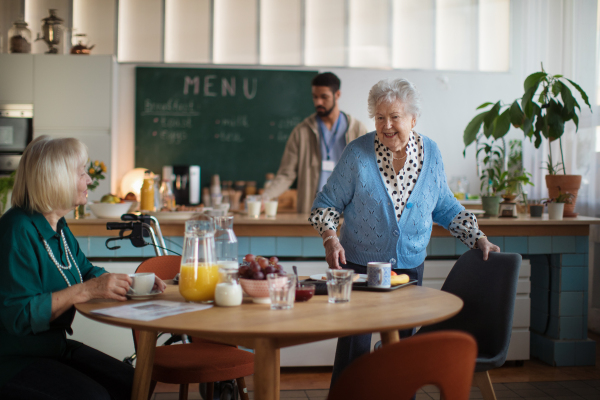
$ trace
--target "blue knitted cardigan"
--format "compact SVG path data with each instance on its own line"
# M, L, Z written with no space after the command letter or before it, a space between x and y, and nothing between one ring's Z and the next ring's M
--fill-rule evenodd
M375 132L371 132L351 142L345 149L339 161L323 189L316 196L312 208L332 208L345 215L340 234L340 242L344 249L347 260L365 267L369 261L390 262L393 268L411 269L420 265L426 257L426 247L430 239L433 221L447 229L451 222L464 208L456 199L448 186L440 152L434 141L422 135L424 150L423 166L413 190L398 222L393 201L386 189L377 164L374 143Z

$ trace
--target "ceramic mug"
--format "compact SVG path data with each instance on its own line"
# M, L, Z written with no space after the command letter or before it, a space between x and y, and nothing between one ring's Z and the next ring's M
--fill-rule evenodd
M369 262L367 266L367 283L369 287L382 288L391 288L391 264L383 262Z
M138 295L145 295L150 294L153 288L155 281L155 273L136 273L128 275L132 278L131 291L130 289L131 294Z

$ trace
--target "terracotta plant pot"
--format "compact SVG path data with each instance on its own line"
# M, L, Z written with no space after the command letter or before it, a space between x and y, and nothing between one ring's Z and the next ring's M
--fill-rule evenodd
M576 204L577 196L581 183L582 175L562 175L558 174L556 175L547 175L545 177L549 195L550 198L556 198L559 194L559 186L562 193L568 192L572 194L573 196L571 204L565 204L563 217L575 217L579 214L573 212Z

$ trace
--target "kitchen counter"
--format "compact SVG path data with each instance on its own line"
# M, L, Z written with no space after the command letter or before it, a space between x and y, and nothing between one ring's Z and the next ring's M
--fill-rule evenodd
M589 225L600 224L600 219L589 217L566 218L560 221L548 219L548 215L544 213L543 217L530 217L522 214L517 218L488 218L478 217L478 221L481 228L488 236L560 236L569 235L580 236L589 235ZM243 215L236 214L234 218L234 230L236 235L240 237L264 237L268 236L287 237L314 237L319 235L308 222L309 214L280 214L274 219L268 219L262 216L258 219L249 218ZM118 220L92 218L68 219L67 223L75 236L100 236L104 237L113 236L118 236L118 231L106 231L106 222ZM183 236L185 221L159 220L163 236ZM445 229L435 224L432 231L432 237L451 237L450 233Z

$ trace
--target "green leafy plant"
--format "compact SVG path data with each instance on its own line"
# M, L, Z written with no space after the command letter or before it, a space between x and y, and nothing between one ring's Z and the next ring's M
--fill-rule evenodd
M507 167L504 166L504 161L507 157L507 151L504 145L500 145L493 141L490 143L482 143L477 150L476 156L478 159L480 152L484 153L483 163L484 167L480 176L481 183L480 188L481 191L490 195L496 195L504 191L506 195L523 193L522 189L524 185L534 185L531 181L531 174L525 171L522 166L522 162L521 141L516 140L509 143L510 148L508 158Z
M11 191L14 185L14 179L16 171L13 171L8 177L4 177L0 178L0 212L6 209L8 197L9 192Z
M544 204L553 203L561 203L572 204L572 202L575 197L574 195L568 192L563 193L560 187L558 187L558 196L554 198L549 198L543 201Z
M581 107L573 95L570 86L576 89L587 106L591 109L588 96L578 84L560 75L550 75L544 71L542 63L542 71L531 74L524 80L524 94L509 105L499 101L494 103L488 102L481 105L476 109L492 108L475 116L469 123L465 129L463 139L466 148L476 140L483 124L483 135L487 138L499 139L505 136L509 131L511 124L516 128L521 129L526 137L533 141L536 148L540 146L543 138L548 139L549 147L549 160L545 163L550 175L562 171L566 173L565 169L561 138L564 132L565 122L573 120L578 131L579 118L576 108L581 112ZM550 143L559 139L561 157L559 169L553 160Z
M97 160L95 161L91 161L87 172L92 180L92 183L88 185L88 190L93 190L100 184L100 180L104 180L105 178L104 174L107 170L105 164L102 162Z

